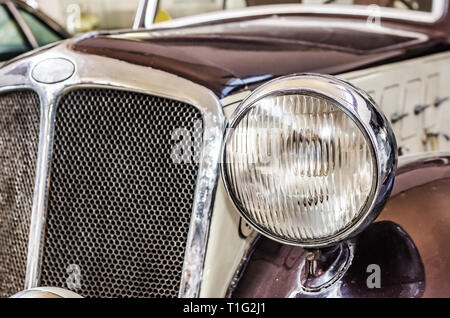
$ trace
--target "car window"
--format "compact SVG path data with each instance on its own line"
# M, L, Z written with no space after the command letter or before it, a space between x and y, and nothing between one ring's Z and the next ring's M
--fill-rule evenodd
M4 61L16 56L27 51L31 49L27 41L19 28L17 23L10 14L4 5L0 5L0 61Z
M40 47L41 46L61 40L63 38L60 36L49 27L40 20L40 19L26 11L19 8L19 11L26 23L27 23Z

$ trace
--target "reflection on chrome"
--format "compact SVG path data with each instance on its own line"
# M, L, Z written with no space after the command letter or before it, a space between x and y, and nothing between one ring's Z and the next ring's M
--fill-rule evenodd
M255 229L271 238L284 243L309 247L323 247L343 240L361 231L378 215L391 190L396 166L396 141L388 121L377 109L373 101L366 93L334 77L314 74L299 74L274 80L260 87L244 100L236 110L226 131L222 162L222 174L227 191L241 214Z

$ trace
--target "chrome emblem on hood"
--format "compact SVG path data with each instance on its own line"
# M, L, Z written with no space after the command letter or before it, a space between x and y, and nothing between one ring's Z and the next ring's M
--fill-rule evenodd
M75 65L70 61L64 58L50 58L40 62L33 68L32 73L32 78L37 81L43 83L47 84L51 84L61 82L68 79L74 74L75 70Z

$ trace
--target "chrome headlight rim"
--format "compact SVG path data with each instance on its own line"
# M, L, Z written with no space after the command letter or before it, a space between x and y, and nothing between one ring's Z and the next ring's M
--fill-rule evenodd
M221 174L225 189L240 215L258 232L280 243L308 248L318 248L332 245L353 237L366 228L380 213L391 193L395 176L397 160L397 147L395 137L388 121L384 115L378 108L372 98L362 90L347 82L332 76L312 73L300 73L277 78L262 85L252 92L236 109L227 125L223 141L221 167ZM332 235L322 238L306 240L291 240L280 237L257 224L248 214L245 208L240 204L232 190L228 173L226 167L227 163L226 154L229 143L233 135L233 130L251 109L255 107L258 101L268 97L297 94L326 99L334 104L347 115L358 127L369 145L373 163L373 174L372 187L369 195L358 215L352 222Z

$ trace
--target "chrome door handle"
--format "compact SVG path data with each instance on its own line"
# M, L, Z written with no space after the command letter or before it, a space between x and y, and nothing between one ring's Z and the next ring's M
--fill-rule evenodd
M414 114L417 115L418 115L423 112L429 107L432 105L419 105L414 108Z
M401 114L395 113L393 115L392 113L391 120L392 124L393 124L403 119L403 118L408 116L410 114L406 113Z
M432 137L437 137L441 136L445 138L447 140L445 141L450 141L450 136L448 134L441 132L427 132L426 135L427 138Z
M443 103L449 99L449 97L446 97L442 98L436 97L434 103L433 102L434 107L438 107Z

